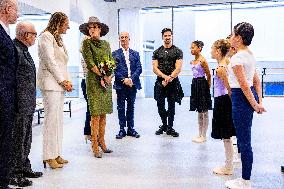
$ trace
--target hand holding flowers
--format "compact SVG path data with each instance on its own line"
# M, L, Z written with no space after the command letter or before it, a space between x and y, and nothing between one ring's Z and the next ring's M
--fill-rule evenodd
M106 55L102 57L102 59L99 64L98 67L100 71L103 76L111 76L113 73L116 66L115 62L112 57L111 57L107 55Z
M111 86L112 75L116 66L115 62L111 56L106 55L104 56L103 56L101 61L100 62L98 66L98 68L102 76L100 82L102 87L105 89L109 86Z

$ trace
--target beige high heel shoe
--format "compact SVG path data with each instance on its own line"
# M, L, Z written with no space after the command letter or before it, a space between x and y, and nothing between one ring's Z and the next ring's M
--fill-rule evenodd
M45 167L46 169L46 164L48 164L52 169L61 168L64 166L62 164L58 164L56 160L54 159L49 159L47 160L43 160L44 169Z
M55 159L58 164L67 164L68 162L68 160L63 159L63 158L59 156Z

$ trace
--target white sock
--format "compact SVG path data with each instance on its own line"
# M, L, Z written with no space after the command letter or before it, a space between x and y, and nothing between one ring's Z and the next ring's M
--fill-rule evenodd
M204 112L203 113L203 124L202 128L203 126L202 132L202 136L205 137L206 137L206 135L208 128L209 119L208 115L208 111Z
M233 169L233 147L231 139L223 139L225 151L225 156L226 158L225 163L225 167L229 169Z
M199 136L202 136L203 132L203 113L199 113L198 111L198 117L199 131Z

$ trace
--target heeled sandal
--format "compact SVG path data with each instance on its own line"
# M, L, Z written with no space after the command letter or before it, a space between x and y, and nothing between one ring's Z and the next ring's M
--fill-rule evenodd
M52 169L61 168L63 167L63 164L58 164L56 160L54 159L50 159L46 160L43 160L44 169L45 167L46 169L46 164L48 164Z
M63 159L63 158L59 156L55 159L58 164L67 164L68 162L68 160Z

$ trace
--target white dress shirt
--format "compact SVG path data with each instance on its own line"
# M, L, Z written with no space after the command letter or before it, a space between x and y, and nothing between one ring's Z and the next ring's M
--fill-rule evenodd
M0 23L8 35L10 36L10 34L9 27L7 27L0 19Z
M132 76L131 75L130 65L129 56L129 48L126 50L123 48L122 47L124 55L126 63L128 70L128 77Z

